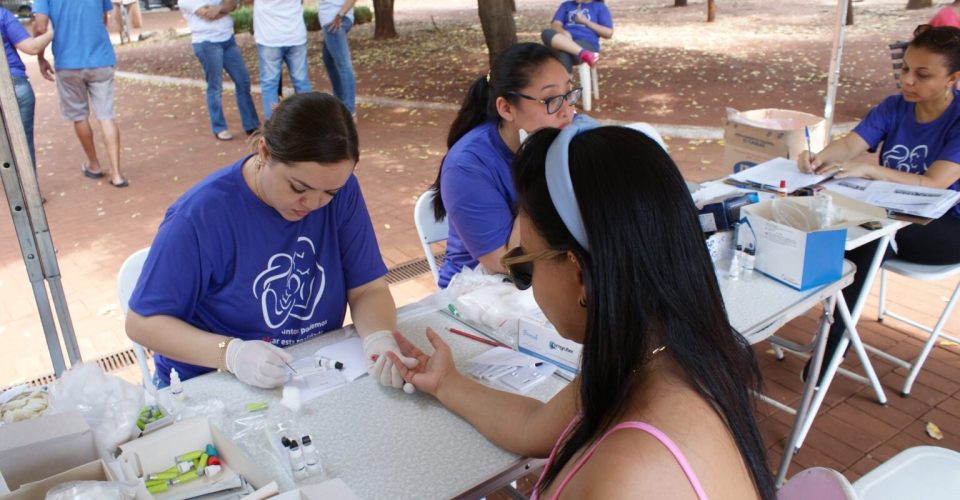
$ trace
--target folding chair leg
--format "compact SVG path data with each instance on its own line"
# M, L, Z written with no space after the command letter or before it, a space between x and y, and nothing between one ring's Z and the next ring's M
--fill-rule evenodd
M918 358L914 361L906 379L901 394L904 397L908 397L914 383L922 367L941 334L942 329L956 304L960 290L960 284L957 285L947 305L930 334Z
M600 98L598 79L598 72L595 66L591 70L591 82L593 93L593 98L599 100Z
M590 111L592 108L592 88L590 74L590 67L586 63L582 63L577 66L579 82L583 90L582 98L584 111Z
M886 286L887 274L885 270L881 268L880 273L879 303L878 310L878 322L883 322L884 317L886 314Z

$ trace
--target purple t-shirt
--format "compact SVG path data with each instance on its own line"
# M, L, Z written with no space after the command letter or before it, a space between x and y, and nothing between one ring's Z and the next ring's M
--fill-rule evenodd
M569 32L574 40L588 40L599 51L600 47L599 36L589 27L576 23L575 19L578 7L586 19L609 28L613 27L612 17L605 3L596 1L579 4L575 1L567 1L562 3L554 15L553 20L563 23L563 28Z
M444 263L440 270L439 287L445 288L453 275L457 274L464 266L475 267L479 258L507 244L515 216L516 198L511 169L514 154L506 145L498 132L496 120L490 120L474 128L457 141L447 154L441 166L441 196L447 211L449 235Z
M876 151L882 142L878 161L882 167L923 175L934 161L943 160L960 164L960 91L954 90L954 98L951 104L941 116L928 123L918 123L915 117L915 104L908 102L899 94L888 97L869 112L862 122L853 130L869 145L870 151ZM956 205L949 213L960 219L960 205ZM947 188L956 191L960 191L960 180Z
M4 8L0 8L0 36L2 39L11 76L26 77L25 67L15 47L15 45L30 37L29 33L24 28L14 14Z
M347 291L387 274L357 179L352 176L329 204L294 223L286 220L254 195L242 178L242 161L212 174L184 194L167 210L129 303L130 309L143 316L171 315L203 330L249 340L265 340L279 346L287 346L342 327L347 303ZM173 366L184 380L212 370L180 362L157 354L155 360L159 377L166 382Z

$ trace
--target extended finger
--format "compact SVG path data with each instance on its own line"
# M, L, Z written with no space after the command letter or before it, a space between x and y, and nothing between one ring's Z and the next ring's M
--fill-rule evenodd
M420 350L407 339L404 335L397 331L393 331L393 336L402 354L406 356L414 357L418 357L423 354Z
M428 327L427 330L427 335L428 339L435 350L449 351L449 347L442 339L432 328Z

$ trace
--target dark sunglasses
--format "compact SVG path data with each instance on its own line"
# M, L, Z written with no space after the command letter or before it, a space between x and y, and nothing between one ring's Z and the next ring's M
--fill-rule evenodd
M923 24L916 27L914 33L914 37L924 35L929 37L929 41L939 46L948 46L960 44L960 30L950 27L935 27L929 24Z
M542 103L545 105L547 113L552 114L557 113L562 108L564 100L572 106L578 102L582 95L583 90L581 87L577 87L562 95L551 96L544 99L539 99L522 93L510 91L507 94Z
M519 290L526 290L531 286L534 261L543 259L552 258L565 254L565 251L557 250L545 250L531 254L526 254L522 247L517 246L508 251L501 259L501 264L507 269L510 280Z

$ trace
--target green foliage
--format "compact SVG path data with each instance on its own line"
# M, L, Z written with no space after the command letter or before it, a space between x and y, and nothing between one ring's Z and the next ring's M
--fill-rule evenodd
M319 23L317 8L315 7L306 7L306 5L303 9L303 16L307 31L318 31L322 29L320 22Z
M355 18L354 21L355 25L361 25L373 21L373 14L372 10L368 7L364 6L358 6L354 8L354 14Z
M243 6L230 13L234 23L234 33L238 34L243 33L253 33L253 11L251 7Z

